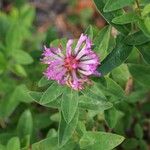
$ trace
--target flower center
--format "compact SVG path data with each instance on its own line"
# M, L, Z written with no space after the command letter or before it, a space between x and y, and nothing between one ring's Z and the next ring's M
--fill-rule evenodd
M77 68L79 63L79 61L74 58L76 57L72 56L68 56L70 57L66 57L65 60L65 65L64 66L69 70L67 71L71 71Z

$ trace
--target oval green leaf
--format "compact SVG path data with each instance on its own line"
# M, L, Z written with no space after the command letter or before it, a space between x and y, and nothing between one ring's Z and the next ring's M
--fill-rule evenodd
M68 90L66 94L65 92L62 96L61 107L62 113L64 118L67 123L71 123L70 122L73 118L75 114L78 107L78 93L77 91L69 90L69 92Z

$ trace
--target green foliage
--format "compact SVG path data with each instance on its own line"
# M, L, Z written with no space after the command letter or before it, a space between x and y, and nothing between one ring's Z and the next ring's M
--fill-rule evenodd
M20 150L20 142L18 137L14 137L10 139L7 144L7 148L5 149L10 150L10 149L13 150Z
M123 64L113 70L111 73L112 77L120 86L124 87L126 83L130 77L130 74L128 68L126 64Z
M27 53L21 50L15 50L14 52L13 50L12 57L15 59L16 63L24 65L29 64L31 64L33 61L32 57Z
M141 83L143 85L148 87L149 89L150 85L150 80L149 76L150 72L150 66L145 66L141 65L137 64L139 65L135 64L129 64L128 67L129 65L129 70L131 73L134 79ZM140 69L140 73L139 71Z
M128 14L124 14L120 16L116 17L112 20L113 23L118 24L126 24L135 22L139 20L139 16L138 18L137 14L133 13L126 13Z
M142 15L143 17L149 14L150 12L150 4L149 4L145 6L142 12Z
M55 100L62 94L62 88L56 83L52 83L54 84L51 84L49 88L45 91L40 100L40 103L45 104Z
M129 138L131 139L127 139L123 144L123 147L129 149L130 150L137 149L138 143L139 142L135 139L133 138Z
M33 122L31 112L29 110L25 110L27 111L24 111L20 117L17 127L18 136L21 138L23 138L27 135L32 135Z
M136 32L127 36L125 39L125 43L129 45L141 45L149 41L150 41L150 39L145 36L147 35L144 35L141 31L137 31L139 32Z
M136 124L134 130L135 134L137 138L142 139L143 137L143 130L141 126L139 125L141 124Z
M144 60L145 60L146 63L150 64L150 59L149 61L150 56L149 49L150 44L148 41L148 43L140 45L141 46L137 46L138 49L142 55Z
M117 25L113 23L112 24L112 20L116 17L123 14L124 12L121 10L117 10L112 12L114 13L110 12L107 12L107 13L103 11L103 9L106 3L106 0L98 1L100 0L94 0L94 2L98 10L102 15L108 23L115 27L118 31L122 32L123 36L124 35L128 34L130 30L128 29L126 25L120 26L121 25Z
M75 115L73 119L72 118L71 122L67 123L64 118L62 114L61 115L61 119L60 121L58 134L59 138L58 137L59 146L61 147L67 143L71 137L74 132L78 122L78 110L77 110Z
M101 66L99 69L99 70L102 74L103 75L104 75L108 73L114 69L115 68L122 64L127 58L132 50L132 47L124 44L123 40L122 40L118 42L116 46L108 56L102 61L102 65Z
M102 150L111 150L121 143L122 141L123 143L124 137L117 135L109 133L101 132L92 132L90 131L85 133L84 134L80 140L80 145L81 149L93 150L97 149Z
M2 100L0 106L1 110L0 113L0 117L4 118L10 116L12 113L14 111L21 101L24 102L29 102L31 101L31 97L29 96L27 92L28 92L28 90L26 86L24 85L18 85L20 86L16 86L15 90L12 93L10 97L6 102L6 100ZM20 98L21 96L21 100Z
M38 87L42 87L52 83L53 82L49 80L44 76L39 80L38 85Z
M112 128L114 128L121 117L123 117L124 114L120 111L119 112L116 108L112 107L112 108L105 111L105 118L109 127ZM112 117L113 115L113 119Z
M94 41L96 41L94 43L96 46L94 50L98 53L101 59L101 61L106 57L109 52L108 53L108 49L110 42L109 44L110 39L110 35L111 27L109 26L107 26L101 30L96 37Z
M60 85L54 81L48 80L45 76L41 77L44 69L39 63L41 56L41 47L43 47L43 42L47 46L61 47L65 51L67 40L66 38L57 39L59 34L56 27L49 27L47 31L42 33L35 26L35 8L28 4L27 0L13 0L7 13L5 9L0 11L0 150L72 150L78 150L82 149L89 150L110 150L114 149L133 150L137 149L142 150L148 150L148 142L150 104L149 100L150 86L150 4L148 0L93 0L98 11L106 21L107 25L101 29L89 24L95 19L95 10L91 8L84 8L77 16L68 16L69 23L75 27L81 26L84 28L88 26L84 33L88 35L93 41L93 50L99 55L101 63L98 68L101 77L90 77L91 81L89 85L85 85L85 89L78 91L73 90L66 86Z
M125 98L125 94L122 88L114 81L110 78L106 78L107 87L106 90L107 90L109 94L113 95L120 99L124 99Z
M112 0L108 0L104 7L104 12L108 12L112 11L117 10L126 6L128 6L134 2L134 0L125 0L127 1L121 0L115 0L117 1Z
M73 91L74 90L67 90L67 94L64 93L62 96L62 100L61 105L62 113L64 118L67 123L70 123L71 121L74 117L78 107L78 93Z

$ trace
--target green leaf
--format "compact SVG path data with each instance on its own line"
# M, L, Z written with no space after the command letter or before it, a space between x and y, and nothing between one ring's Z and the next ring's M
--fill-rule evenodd
M31 145L30 144L31 135L25 135L27 136L23 136L25 137L21 139L21 147L27 148Z
M142 13L142 17L144 17L150 13L150 4L146 4L148 5L145 5L144 10L143 8L141 15Z
M149 38L150 38L150 33L149 26L148 28L145 24L145 20L146 19L142 20L143 19L139 20L137 25L138 25L139 28L145 35L146 36ZM149 25L149 20L148 23Z
M57 144L58 142L57 137L49 137L45 139L31 145L32 149L33 150L73 150L75 146L76 146L74 141L70 140L67 144L60 148L59 148ZM27 149L21 149L24 150L29 150Z
M52 138L57 136L57 131L53 128L52 128L48 131L47 136L49 139L51 137Z
M125 93L123 89L121 88L119 84L118 84L113 80L111 78L105 77L107 85L107 88L106 88L109 94L110 94L117 97L117 98L124 99L125 97Z
M65 38L60 38L62 39L57 39L51 42L50 45L50 46L55 47L61 47L63 51L64 49L65 51L66 47L67 39Z
M111 108L105 111L105 118L109 127L112 128L114 128L121 117L123 117L124 114L122 114L124 113L118 110L114 107Z
M10 96L11 97L7 100L3 100L1 103L0 108L1 112L0 110L0 117L5 118L5 117L9 117L14 111L17 107L21 101L28 103L32 101L32 99L28 93L28 90L26 86L22 84L18 86L17 85L15 89Z
M123 148L128 150L132 150L137 149L138 143L139 141L137 139L133 138L128 138L130 139L126 139L122 145Z
M41 98L43 94L43 92L30 91L29 94L32 98L34 100L38 103L39 103Z
M123 0L114 0L116 1L112 0L107 0L107 2L104 8L104 12L108 12L116 10L122 8L131 4L135 1L133 0L125 0L127 1Z
M103 101L107 101L107 100L104 94L100 88L98 87L96 83L95 82L92 86L85 89L81 91L81 92L85 97L90 98L94 100Z
M116 29L114 28L112 28L109 42L108 48L107 52L108 51L109 54L115 47L116 45L116 36L117 38L115 31L116 33ZM118 31L117 32L118 34ZM115 33L115 34L114 35L114 33Z
M147 43L140 46L136 46L138 50L139 50L143 57L146 62L146 63L150 64L150 51L149 46L150 48L150 42Z
M116 24L122 24L120 25L125 24L126 24L135 22L139 20L139 16L138 18L137 14L133 13L127 13L120 16L116 17L111 21Z
M53 138L49 137L51 138L47 138L36 143L32 144L31 148L32 146L32 150L50 150L50 149L54 150L58 150L57 143L57 138Z
M76 91L71 90L67 90L67 94L66 92L62 95L61 108L63 116L66 122L66 123L70 123L74 116L77 110L78 106L78 92Z
M47 32L46 39L45 38L46 43L46 47L47 45L49 48L50 43L56 39L57 39L58 36L57 33L58 35L56 27L50 27Z
M149 79L150 71L150 66L145 66L137 64L128 64L129 70L134 79L136 80L143 85L149 88L150 88L150 77Z
M100 29L100 31L96 37L94 41L94 44L97 46L93 49L97 52L97 55L98 53L101 59L101 61L105 58L108 53L107 51L108 49L110 38L111 27L109 26L104 27L101 31Z
M117 25L111 22L113 18L117 17L118 16L123 14L123 11L121 10L119 10L111 12L108 13L107 11L107 13L103 11L103 9L106 3L106 0L102 1L103 0L94 0L94 2L97 8L100 13L105 19L107 22L113 26L119 31L125 35L128 34L129 30L127 26L125 25Z
M103 112L103 111L108 109L112 107L113 106L112 103L105 101L98 100L93 98L89 98L88 96L80 96L79 99L79 107L82 108L86 109L95 110L95 111L98 110L99 112Z
M16 49L20 49L22 42L23 39L20 26L18 23L15 23L11 25L7 32L6 37L6 46L8 51L11 51Z
M142 60L142 56L140 59L140 54L139 50L135 47L133 47L132 51L128 57L126 62L129 63L139 63L139 60L143 61Z
M103 60L100 67L99 68L99 72L103 75L104 75L110 72L111 71L115 68L121 65L127 58L132 50L132 47L124 44L123 41L120 41L116 46L112 52Z
M149 39L148 37L144 35L142 31L137 31L139 32L136 32L127 36L125 39L125 43L129 45L141 45L149 41L150 41L150 37Z
M1 11L0 12L0 30L1 28L0 33L1 37L0 35L0 42L1 40L4 41L6 37L6 34L10 26L11 26L10 21L6 13Z
M48 80L44 75L39 81L38 83L38 87L42 87L48 85L50 85L53 81L52 80Z
M1 144L0 145L0 150L7 150L5 146Z
M60 117L59 113L54 113L56 114L51 115L50 119L54 122L59 122L60 118Z
M24 68L19 64L15 64L14 67L13 69L12 67L12 72L13 72L19 76L22 77L27 77L27 74Z
M10 18L13 24L14 23L18 23L19 15L19 10L15 7L14 6L10 12Z
M10 139L7 144L7 150L20 150L20 142L18 137L14 137Z
M57 99L63 92L63 87L57 84L58 83L54 83L52 84L51 84L49 88L45 91L40 100L40 103L45 104L53 101Z
M114 104L119 103L123 100L127 100L125 99L127 98L124 91L120 85L115 82L115 81L110 78L107 77L103 78L105 77L101 78L103 77L97 79L94 81L98 83L97 84L100 90L101 89L102 91L109 100L109 102L110 102Z
M31 137L33 128L33 122L32 115L30 111L31 110L25 110L21 115L19 119L19 121L17 126L17 130L18 136L22 139L26 137L24 136L30 135Z
M32 102L32 98L30 97L28 87L27 89L26 85L22 84L18 86L16 90L16 94L15 99L22 102L28 103Z
M2 133L1 131L0 138L0 144L6 145L9 140L13 137L16 136L16 133L12 132L4 132Z
M126 64L123 64L121 65L113 70L112 70L111 74L113 79L123 87L124 87L126 83L130 76L130 74L128 68Z
M93 35L94 37L93 32L93 28L90 24L89 27L86 29L85 34L86 34L91 38L89 39L93 39Z
M61 115L61 119L60 121L58 134L59 134L58 138L59 146L61 147L66 144L71 137L74 132L78 122L78 110L77 110L75 115L71 122L68 124L66 122L62 114Z
M145 140L140 140L139 143L140 150L148 150L148 145Z
M21 84L19 87L18 85L12 93L8 100L3 100L1 103L0 108L1 112L0 110L0 115L3 119L4 116L4 118L10 116L19 104L21 100L21 97L18 97L18 92L20 92Z
M141 125L137 123L134 128L134 133L137 138L142 139L143 137L143 130Z
M33 61L32 57L26 52L21 50L14 50L12 53L12 55L15 60L18 64L26 65L27 64L31 64Z
M127 101L130 103L138 103L136 102L141 101L141 98L142 100L144 96L145 98L145 96L148 92L150 90L147 89L146 91L143 87L143 89L141 89L134 91L127 97Z
M21 6L20 17L22 25L26 27L30 27L31 26L35 16L35 11L33 7L30 6L32 5L24 5L22 8Z
M80 143L80 147L81 149L92 150L111 150L123 142L124 138L123 136L118 135L110 133L102 132L94 132L88 131L90 132L85 132L81 139L80 140L79 145Z
M29 93L33 100L39 104L43 106L51 108L51 107L54 108L59 108L61 105L60 100L61 96L59 96L59 97L54 100L56 101L52 101L48 103L44 104L40 102L41 96L42 98L43 93L41 92L30 91Z
M35 114L33 119L34 129L37 131L41 129L43 129L49 127L52 123L52 118L51 120L49 112L43 112Z
M148 32L149 32L149 37L150 35L150 17L148 16L144 18L144 22L145 26L146 27Z

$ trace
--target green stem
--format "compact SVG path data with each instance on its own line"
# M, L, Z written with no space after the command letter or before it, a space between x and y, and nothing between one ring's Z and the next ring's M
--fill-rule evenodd
M141 12L140 5L138 0L135 1L140 15L141 17Z

